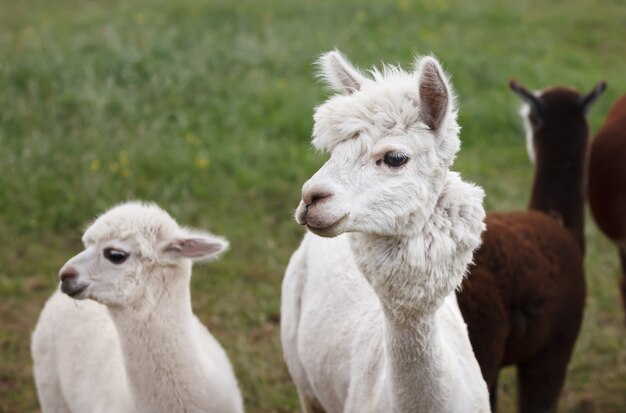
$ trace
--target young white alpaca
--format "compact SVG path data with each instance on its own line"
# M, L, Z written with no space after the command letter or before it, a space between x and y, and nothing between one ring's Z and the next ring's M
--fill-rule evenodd
M313 137L314 147L331 152L330 160L304 185L296 219L315 234L307 233L299 249L292 255L283 283L281 336L285 358L305 412L489 412L488 392L476 360L453 292L460 284L484 229L483 191L448 170L460 145L453 92L438 62L430 56L417 60L415 73L406 73L395 67L385 67L383 72L372 70L373 80L364 76L336 51L321 56L320 65L326 81L345 94L333 96L316 110Z
M192 261L214 257L229 246L226 241L210 234L182 228L164 211L155 205L132 202L115 207L98 218L85 232L83 240L86 249L68 261L60 270L61 292L57 291L46 303L33 334L31 347L38 394L43 413L70 412L76 413L179 412L243 412L242 400L231 365L223 349L192 312L190 297L190 282Z

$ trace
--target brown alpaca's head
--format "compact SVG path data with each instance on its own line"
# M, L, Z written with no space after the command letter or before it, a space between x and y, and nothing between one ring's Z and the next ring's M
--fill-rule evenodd
M606 82L600 81L589 93L582 95L574 89L559 87L552 87L533 93L517 82L512 80L510 84L511 89L523 99L524 103L520 112L526 130L527 148L532 163L548 160L552 163L565 165L583 160L589 132L586 116L593 103L606 90Z

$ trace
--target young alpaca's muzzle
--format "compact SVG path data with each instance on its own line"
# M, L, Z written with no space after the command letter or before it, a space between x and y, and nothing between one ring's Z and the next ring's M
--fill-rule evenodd
M77 298L88 286L88 284L79 282L78 272L73 266L66 265L60 270L59 277L61 281L61 291L73 298Z

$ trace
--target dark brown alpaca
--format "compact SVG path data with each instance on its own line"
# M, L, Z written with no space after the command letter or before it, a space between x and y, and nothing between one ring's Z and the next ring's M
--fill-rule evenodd
M624 309L626 312L626 96L622 96L613 106L604 125L599 131L591 143L588 168L588 200L592 214L598 226L613 243L618 247L623 274L620 283L620 287Z
M583 263L584 249L583 226L584 222L583 175L588 129L585 114L591 104L604 90L604 83L600 84L589 94L582 96L572 89L552 88L535 95L513 81L510 87L526 102L525 117L529 142L529 154L535 161L535 174L528 212L489 213L486 220L487 230L483 235L483 244L475 256L475 263L457 296L461 310L467 323L471 342L484 377L489 387L492 410L496 412L498 375L501 368L508 365L517 365L519 412L556 412L559 394L564 382L567 367L581 324L585 299L585 284Z

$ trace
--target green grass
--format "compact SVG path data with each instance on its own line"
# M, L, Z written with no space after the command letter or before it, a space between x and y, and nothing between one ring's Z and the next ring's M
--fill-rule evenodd
M460 100L463 147L455 167L467 178L486 187L488 210L524 209L533 172L526 158L522 128L516 113L519 101L507 88L506 81L513 76L532 89L560 83L588 91L599 79L606 79L611 87L591 111L592 131L599 127L611 103L626 90L625 9L622 1L425 1L230 1L154 0L92 2L75 0L12 2L1 0L0 9L0 163L0 259L0 412L38 412L31 370L29 337L43 303L55 287L58 268L81 248L79 238L85 224L110 205L131 198L155 200L181 222L226 235L233 248L221 261L196 267L193 283L194 309L228 351L239 377L248 412L290 412L298 410L297 398L281 356L278 325L280 285L285 266L303 233L291 218L303 183L325 160L309 147L313 108L328 95L315 79L312 61L322 52L338 46L358 65L367 67L385 61L410 66L413 54L436 53L451 74ZM617 257L614 249L588 220L587 280L589 289L585 321L560 404L562 412L623 412L626 405L626 336L616 287ZM514 411L514 373L508 370L502 380L501 412Z

